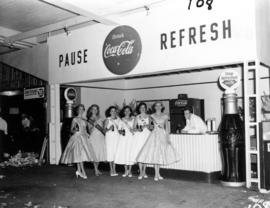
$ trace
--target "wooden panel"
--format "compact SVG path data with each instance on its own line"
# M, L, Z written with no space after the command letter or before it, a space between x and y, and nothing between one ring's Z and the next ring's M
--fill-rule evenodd
M208 173L219 171L221 170L221 161L219 147L218 139L218 135L210 135L206 134L202 135L188 135L184 134L176 135L171 134L170 137L172 143L176 150L179 154L181 159L180 161L174 164L167 166L162 168L181 170L196 171Z
M16 90L20 89L34 87L47 85L45 81L28 74L15 68L14 68L2 63L0 63L0 91L12 90Z

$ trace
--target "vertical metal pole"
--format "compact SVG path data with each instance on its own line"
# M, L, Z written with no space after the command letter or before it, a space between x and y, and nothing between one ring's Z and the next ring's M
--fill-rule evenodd
M248 62L244 62L243 67L243 74L244 78L243 82L244 92L244 113L245 131L245 135L246 161L246 187L249 188L251 187L251 174L250 147L250 128L249 123L250 119L249 110L249 105L248 86Z
M49 142L50 156L50 164L58 164L61 156L61 152L60 133L61 128L60 123L60 89L59 84L52 84L54 85L50 85L50 117L49 134L50 138Z
M259 130L259 125L261 121L261 102L260 93L261 95L260 88L260 66L258 61L256 61L255 64L255 85L256 103L256 137L257 155L257 168L258 186L259 191L261 188L261 182L260 177L261 179L260 158L260 147Z

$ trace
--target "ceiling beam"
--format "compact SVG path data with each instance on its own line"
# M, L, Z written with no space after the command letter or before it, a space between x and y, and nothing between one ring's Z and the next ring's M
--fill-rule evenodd
M67 28L71 26L80 24L91 21L89 18L80 16L78 16L69 19L52 24L48 25L38 28L25 32L10 36L6 38L6 42L14 43L14 42L26 39L47 33L63 29L63 28L67 27Z
M78 7L72 4L66 2L62 0L40 0L47 3L51 5L62 9L82 16L87 17L92 20L94 20L102 24L109 25L117 25L117 23L104 17L97 15L89 11Z
M3 40L7 38L8 37L10 37L18 34L22 32L11 29L3 27L0 26L0 40ZM26 42L30 44L37 44L37 42L36 38L30 38L24 41L25 42Z

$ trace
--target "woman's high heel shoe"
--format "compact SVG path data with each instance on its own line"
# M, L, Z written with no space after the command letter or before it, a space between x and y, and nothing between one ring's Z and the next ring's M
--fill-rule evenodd
M77 179L80 175L79 171L76 171L77 172L75 172Z
M116 173L110 173L110 176L114 177L119 175Z
M103 175L101 174L103 173L98 170L95 171L95 176L98 176Z
M84 179L87 179L87 177L88 176L84 175L78 171L75 172L76 174L77 179L79 176Z
M87 176L85 175L81 175L81 176L83 179L87 179Z

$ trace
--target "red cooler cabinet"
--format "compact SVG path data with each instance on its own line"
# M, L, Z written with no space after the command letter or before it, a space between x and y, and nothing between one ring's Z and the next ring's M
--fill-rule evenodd
M184 115L184 108L187 106L191 106L193 109L193 113L199 116L204 120L205 120L204 107L204 100L202 99L189 98L187 99L174 99L170 100L170 119L171 133L173 134L180 133L183 128L185 127L186 123L186 121Z

